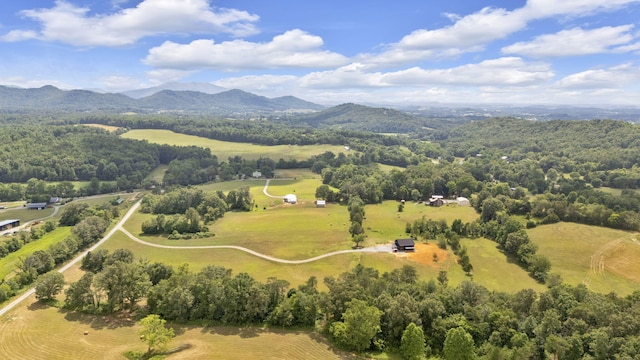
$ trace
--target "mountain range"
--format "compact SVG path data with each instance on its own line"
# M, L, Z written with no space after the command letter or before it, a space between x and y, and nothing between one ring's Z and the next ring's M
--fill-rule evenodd
M324 106L313 103L291 96L269 98L235 89L223 91L212 94L198 91L184 90L180 91L161 89L150 95L134 98L155 90L146 88L130 96L114 93L101 93L85 90L62 90L50 85L28 89L0 86L0 110L82 111L135 112L190 112L209 113L222 115L284 112L305 112L323 110ZM214 91L215 87L207 87L206 91Z

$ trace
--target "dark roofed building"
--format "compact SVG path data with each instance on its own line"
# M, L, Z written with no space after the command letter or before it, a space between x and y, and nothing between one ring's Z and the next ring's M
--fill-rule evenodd
M415 244L413 239L409 238L410 239L396 239L393 246L393 250L396 251L415 251Z
M18 219L15 219L11 220L6 220L0 221L0 231L3 231L11 229L16 227L20 225L20 220Z
M41 202L43 203L30 203L26 204L26 207L31 210L41 210L46 208L47 207L47 203L45 202Z

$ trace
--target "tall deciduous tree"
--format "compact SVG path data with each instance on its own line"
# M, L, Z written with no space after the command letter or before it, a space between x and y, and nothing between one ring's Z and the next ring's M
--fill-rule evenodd
M155 314L151 314L140 320L139 325L142 327L139 333L141 340L145 342L148 347L147 354L151 354L155 351L160 351L166 348L168 343L175 335L174 330L165 326L166 321Z
M421 327L412 322L406 328L403 333L401 340L400 352L404 358L411 360L421 359L425 353L425 342L424 333Z
M445 360L471 360L475 359L474 346L473 338L471 336L463 327L458 327L449 330L447 333L444 344L443 353Z
M57 272L51 272L41 276L36 284L35 289L36 298L43 300L50 300L54 298L62 289L64 285L64 277L61 273Z
M332 333L338 342L351 349L357 351L362 351L369 348L374 337L381 331L380 320L383 312L373 306L369 306L365 301L355 299L347 303L347 308L343 316L343 322L337 322L332 325Z

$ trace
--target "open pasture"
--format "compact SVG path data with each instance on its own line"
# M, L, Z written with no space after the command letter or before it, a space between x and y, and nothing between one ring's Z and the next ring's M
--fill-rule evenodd
M405 232L406 224L420 219L424 216L428 219L438 220L445 219L450 226L454 219L461 219L464 223L471 222L478 218L478 215L473 208L468 206L448 205L437 207L433 207L411 202L406 203L402 212L398 212L398 206L400 203L396 201L385 201L381 204L373 205L367 205L365 208L365 219L363 223L368 240L367 243L387 243L395 239L408 237Z
M9 254L0 260L0 279L3 279L16 270L18 263L24 258L30 255L37 250L46 250L49 246L62 241L71 234L71 227L60 227L45 235L40 239L27 244L17 251ZM0 241L5 241L8 237L1 237Z
M196 136L177 133L167 130L145 129L139 129L137 130L132 130L122 135L123 138L139 140L146 140L151 143L164 144L180 146L197 146L211 149L212 154L216 155L220 161L226 161L228 157L239 156L249 159L267 158L271 158L276 161L281 158L286 159L306 160L315 155L330 151L336 154L345 151L343 146L335 145L309 145L305 146L289 145L282 145L270 146L231 142L215 140Z
M497 243L485 238L479 238L475 239L461 239L461 245L466 247L473 267L472 275L474 281L486 287L490 290L512 292L516 292L525 288L530 288L536 291L542 291L546 290L545 285L539 283L534 279L523 269L518 265L509 261L506 257L497 247ZM453 275L449 274L449 280L453 279L455 283L459 281L457 276L460 274L466 278L459 265Z
M144 179L147 180L154 181L157 183L161 183L168 168L168 165L159 165Z
M245 272L260 281L265 281L270 277L274 277L288 281L293 288L303 284L312 276L316 276L318 280L318 287L322 290L326 290L323 281L324 277L331 276L336 276L360 264L378 269L381 273L398 268L405 264L420 265L409 260L399 261L393 254L361 253L354 253L340 254L309 263L295 265L278 263L259 258L241 251L232 249L167 249L151 247L134 242L121 232L116 232L112 238L100 247L112 251L119 248L125 248L130 250L139 258L144 258L152 262L157 261L171 265L176 268L188 262L190 271L197 272L209 265L222 266L233 270L234 274ZM429 277L438 272L431 269L419 269L419 273Z
M45 359L49 360L62 359L125 359L122 353L129 351L146 352L146 345L137 337L139 328L134 319L128 318L123 314L116 316L96 316L70 312L41 304L32 296L25 304L15 309L0 319L0 331L3 335L3 340L0 344L0 359ZM285 331L277 329L265 329L259 328L174 326L174 330L177 336L169 344L169 349L188 344L188 348L167 357L169 359L209 359L213 358L236 359L275 359L279 358L296 359L351 359L350 355L335 349L322 337L309 331Z
M606 293L613 291L621 295L627 295L640 287L640 263L633 260L640 258L640 245L637 234L618 230L572 223L559 223L550 225L539 226L528 231L530 238L539 248L538 253L547 256L552 263L551 272L560 274L565 282L573 285L584 284L594 291Z

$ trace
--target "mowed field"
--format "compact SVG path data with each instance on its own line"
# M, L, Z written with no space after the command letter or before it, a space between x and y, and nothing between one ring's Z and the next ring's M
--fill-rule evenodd
M621 295L626 295L640 288L640 237L635 233L593 226L571 223L559 223L550 225L539 226L528 231L530 238L539 248L538 252L548 257L552 264L551 272L560 274L565 282L571 284L584 284L594 291L605 293L613 291Z
M20 261L38 250L47 250L52 245L65 240L71 233L71 227L60 227L45 235L40 239L25 245L17 251L9 254L0 260L0 280L3 279L16 270ZM0 241L4 241L6 237L4 238L0 238Z
M345 151L344 146L330 145L308 145L304 146L288 145L282 145L270 146L221 141L195 136L177 133L167 130L146 129L130 130L121 137L138 140L146 140L151 143L165 144L181 146L197 146L211 149L212 154L216 155L220 161L226 161L228 157L239 156L246 159L271 158L276 161L281 158L286 159L306 160L315 155L330 151L336 154Z
M125 359L122 353L126 351L146 352L146 346L138 337L139 326L124 313L116 317L95 316L65 311L36 302L33 296L24 305L17 308L0 318L0 331L2 338L0 345L0 358L5 359L59 360L74 359L80 360L107 359ZM174 328L176 336L169 345L169 349L185 345L189 348L166 357L169 359L307 359L352 359L350 355L335 349L319 335L306 331L285 331L274 329L223 327L199 327L182 326Z

